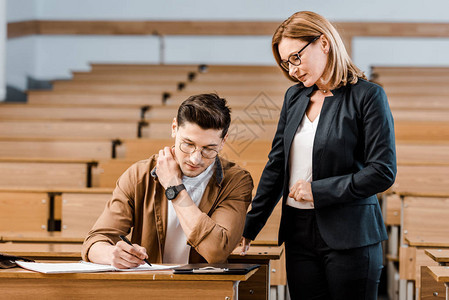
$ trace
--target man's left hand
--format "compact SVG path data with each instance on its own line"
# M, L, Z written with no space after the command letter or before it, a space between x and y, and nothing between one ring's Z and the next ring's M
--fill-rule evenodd
M175 186L181 184L182 184L181 171L178 164L175 159L171 147L165 147L164 149L159 151L159 155L157 160L156 171L160 184L166 189L171 186Z

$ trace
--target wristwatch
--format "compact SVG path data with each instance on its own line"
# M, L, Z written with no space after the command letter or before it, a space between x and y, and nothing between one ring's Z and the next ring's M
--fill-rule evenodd
M187 188L183 185L185 184L181 184L176 186L171 186L166 189L165 194L168 200L172 200L176 198L179 193L180 192Z

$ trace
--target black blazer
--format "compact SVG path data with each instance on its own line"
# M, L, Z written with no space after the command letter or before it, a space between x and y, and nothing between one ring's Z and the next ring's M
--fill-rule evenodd
M311 184L318 227L324 241L333 249L349 249L377 243L388 238L386 232L376 194L385 191L393 184L396 174L396 162L394 128L393 120L386 96L381 87L365 80L359 80L357 84L345 86L332 91L333 96L326 98L322 108L313 146L313 180ZM310 100L310 95L317 86L307 88L298 84L289 88L285 96L277 129L268 158L268 162L263 171L251 211L247 215L243 236L253 240L261 230L282 195L284 211L289 191L289 158L291 145ZM284 218L281 218L278 243L282 244L290 233Z

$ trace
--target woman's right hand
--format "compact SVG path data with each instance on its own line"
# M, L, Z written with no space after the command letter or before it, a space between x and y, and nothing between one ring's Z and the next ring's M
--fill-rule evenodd
M242 248L240 255L242 256L246 255L247 252L250 247L250 243L253 241L244 237L242 237L242 242L241 240Z

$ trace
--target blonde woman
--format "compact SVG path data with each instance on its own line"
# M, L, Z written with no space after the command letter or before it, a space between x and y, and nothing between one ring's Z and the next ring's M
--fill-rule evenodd
M376 194L385 191L393 184L396 174L395 142L393 120L385 93L381 87L367 81L362 71L353 64L336 29L324 17L312 12L303 11L294 14L279 26L272 39L272 47L275 59L287 77L297 83L287 90L272 147L245 225L242 254L246 252L251 241L256 238L278 201L282 198L282 215L279 233L279 244L285 243L287 279L292 299L377 299L377 290L382 268L382 252L381 243L387 236Z

